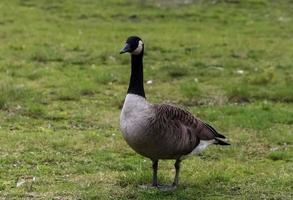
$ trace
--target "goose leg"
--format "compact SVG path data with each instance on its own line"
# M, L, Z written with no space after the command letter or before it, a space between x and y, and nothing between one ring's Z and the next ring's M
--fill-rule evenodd
M152 161L153 175L152 186L157 187L158 187L158 180L157 176L158 164L158 160L154 160Z
M179 182L179 178L180 166L181 160L179 159L177 159L174 165L175 167L176 173L175 171L175 176L173 184L173 187L177 187L177 186Z

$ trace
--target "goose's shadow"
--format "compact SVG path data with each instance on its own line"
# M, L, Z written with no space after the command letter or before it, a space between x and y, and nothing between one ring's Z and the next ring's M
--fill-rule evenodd
M133 185L137 190L140 193L150 195L160 196L161 195L165 196L166 195L170 195L175 196L180 199L188 199L192 196L196 196L200 199L203 198L207 198L220 197L229 198L232 196L237 196L241 194L241 188L237 186L238 187L232 185L228 183L217 182L213 183L207 183L204 181L200 181L202 182L192 183L182 183L177 186L178 187L174 187L171 185L165 184L158 187L154 187L150 184L146 183L141 183L137 185Z
M161 184L157 186L147 185L138 185L138 188L144 190L152 189L156 189L160 191L167 191L165 192L170 191L175 191L177 188L177 186L169 185L165 184L167 185L161 185Z

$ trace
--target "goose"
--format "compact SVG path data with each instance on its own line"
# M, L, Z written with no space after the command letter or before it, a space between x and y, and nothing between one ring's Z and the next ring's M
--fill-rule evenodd
M175 176L171 187L177 188L179 181L179 174L181 161L190 156L199 154L211 144L222 145L231 145L224 140L225 136L216 131L213 127L197 118L187 111L174 105L164 104L151 104L146 99L144 88L143 73L143 67L144 45L143 40L136 36L131 36L126 40L125 47L120 51L120 55L127 52L131 54L131 72L129 85L127 93L120 116L120 128L126 142L134 151L143 156L149 158L152 162L153 175L152 178L152 186L159 188L157 173L159 160L171 159L175 161Z

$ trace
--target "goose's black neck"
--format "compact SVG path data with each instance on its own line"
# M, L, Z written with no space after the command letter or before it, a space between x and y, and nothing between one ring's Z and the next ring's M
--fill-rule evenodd
M126 92L129 94L135 94L141 96L145 98L144 86L143 79L143 51L141 54L137 55L131 55L131 74L128 91Z

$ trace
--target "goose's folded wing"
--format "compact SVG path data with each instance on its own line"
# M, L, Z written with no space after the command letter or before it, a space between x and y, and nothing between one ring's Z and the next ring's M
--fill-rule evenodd
M153 106L153 110L154 114L150 120L150 124L149 128L153 135L153 140L159 141L164 148L169 148L170 154L175 155L184 155L189 153L199 144L199 140L194 132L196 127L196 121L195 123L192 115L186 111L177 107L165 104L159 104Z
M190 137L186 139L193 140L197 139L202 140L210 140L220 138L226 138L222 134L218 133L213 127L203 122L199 119L195 117L189 112L181 108L174 106L166 104L157 104L159 105L154 105L155 115L154 121L157 125L161 130L165 129L168 133L172 134L178 137Z

